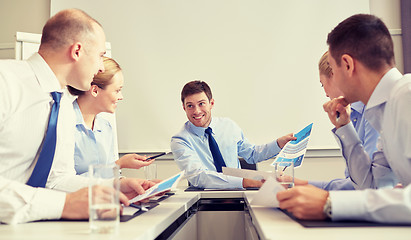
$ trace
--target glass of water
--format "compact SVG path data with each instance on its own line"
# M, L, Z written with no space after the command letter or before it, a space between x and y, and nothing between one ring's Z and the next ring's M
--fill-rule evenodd
M117 164L103 165L89 165L89 172L90 181L89 186L89 222L91 233L117 233L119 226L120 205L119 202L119 168Z
M156 163L152 163L149 165L144 167L145 177L148 180L152 180L157 179L157 167Z

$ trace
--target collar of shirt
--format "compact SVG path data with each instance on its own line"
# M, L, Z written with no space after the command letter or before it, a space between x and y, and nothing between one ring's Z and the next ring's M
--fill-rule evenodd
M376 131L381 132L382 128L381 127L384 110L385 105L391 93L392 89L397 81L402 78L402 74L395 68L393 68L386 73L382 78L374 90L365 108L364 116Z
M403 75L399 72L397 68L393 68L387 72L382 78L374 90L366 106L366 110L382 104L386 102L388 99L390 95L391 90L395 84L397 80L399 80Z
M357 124L360 120L361 122L362 115L364 111L365 106L364 105L362 102L358 101L351 104L351 109L352 111L350 115L350 118L355 128L357 129Z
M78 104L77 100L73 102L73 108L76 114L76 125L84 125L85 127L85 123L80 109Z
M355 102L351 104L351 109L359 113L359 114L363 114L365 106L364 105L362 102L358 101L359 102Z
M198 127L193 124L189 121L188 122L190 130L196 135L201 138L204 138L206 134L205 135L205 130L209 127L212 127L210 128L214 131L211 133L215 134L214 129L215 131L214 126L215 128L216 124L213 118L212 118L210 123L209 126L204 128L205 127Z
M99 131L99 133L102 129L100 122L100 118L98 114L96 116L94 122L94 129L92 130L85 124L84 119L78 104L77 100L76 99L73 103L73 108L76 114L76 126L81 125L85 130L92 131L92 132Z
M37 80L40 86L44 91L45 92L52 92L57 91L62 92L63 90L60 85L60 83L54 73L46 62L39 53L34 53L27 61L28 63L31 67L37 78Z

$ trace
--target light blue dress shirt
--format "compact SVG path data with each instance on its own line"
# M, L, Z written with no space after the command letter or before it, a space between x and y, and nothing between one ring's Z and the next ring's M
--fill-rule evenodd
M74 155L75 161L75 169L78 175L87 176L89 164L107 164L114 163L117 159L114 153L114 135L111 124L106 119L102 118L97 114L95 118L93 130L86 126L76 99L73 103L73 107L75 111L76 115L75 145L75 151Z
M209 146L207 134L205 134L205 128L194 126L191 122L187 121L181 131L172 137L171 142L171 148L176 162L180 169L185 171L191 184L196 187L205 188L242 188L242 178L227 176L217 172ZM218 145L224 160L227 167L234 168L241 168L238 156L243 157L248 163L252 164L272 158L279 153L280 149L276 140L264 145L255 145L250 143L245 137L240 127L231 120L227 118L212 118L210 125L215 139Z
M373 161L373 173L375 180L382 179L386 181L392 180L392 170L404 187L403 189L394 189L390 188L378 189L369 189L361 191L330 191L330 197L332 205L332 220L339 220L351 219L356 220L364 220L382 222L405 223L411 223L411 136L411 75L407 75L403 76L395 67L384 75L374 90L367 104L364 116L381 135L377 144L377 149L381 154L377 162ZM353 151L358 154L364 151L360 141L351 123L338 129L336 133L340 140L343 147L343 151ZM369 163L371 159L365 154ZM362 160L366 162L367 159Z
M370 159L372 159L374 154L377 150L377 141L379 134L363 116L364 111L365 107L362 102L356 102L351 104L351 113L350 118L353 125L364 148L365 152L369 155ZM371 187L368 185L366 186L357 184L357 182L364 182L357 179L361 179L364 177L354 170L353 180L350 176L350 171L348 166L345 170L345 179L335 179L328 182L326 181L309 181L309 183L317 187L321 188L325 190L354 190L356 185L357 188L364 188ZM355 163L358 161L362 161L358 157L358 155L350 155L352 164L351 169L356 168Z

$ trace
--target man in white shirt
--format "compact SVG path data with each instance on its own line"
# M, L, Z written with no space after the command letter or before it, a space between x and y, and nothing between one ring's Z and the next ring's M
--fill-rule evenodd
M82 90L88 90L94 76L100 71L104 71L103 56L106 50L105 45L105 34L100 24L81 10L69 9L58 13L49 20L44 27L39 51L26 61L6 60L0 61L0 222L7 223L18 223L44 219L83 219L88 218L88 189L83 187L88 186L88 179L75 175L74 164L74 132L75 120L72 105L73 99L67 93L66 84ZM50 95L51 92L62 92L56 133L57 137L54 157L45 188L36 188L26 185L32 173L41 152L53 100ZM121 184L121 201L127 204L127 200L141 193L154 184L145 180L129 179L122 179Z
M411 123L411 75L403 75L395 68L392 39L386 26L380 19L374 16L365 14L357 14L343 21L328 35L329 55L328 61L334 72L334 80L344 96L324 104L324 108L335 127L333 131L340 142L343 151L360 154L364 150L351 122L349 116L348 104L358 101L362 102L366 105L364 116L381 135L377 145L378 150L383 152L384 161L389 165L404 188L352 191L326 191L309 185L296 187L276 194L282 208L290 212L299 219L324 219L328 217L334 221L343 220L364 220L380 222L401 223L411 223Z

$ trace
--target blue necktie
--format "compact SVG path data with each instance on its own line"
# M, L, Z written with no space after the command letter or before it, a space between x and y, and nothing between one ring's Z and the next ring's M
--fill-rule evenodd
M47 130L42 149L39 156L38 160L34 169L31 176L26 184L34 187L45 187L47 180L52 164L54 156L56 144L56 129L58 117L59 109L60 105L61 93L57 92L50 92L54 100L51 111Z
M217 172L222 172L222 168L223 166L226 167L226 165L223 159L222 155L220 151L217 143L212 135L212 130L209 126L205 131L205 132L208 136L210 150L212 154L214 160L214 164L216 168Z

